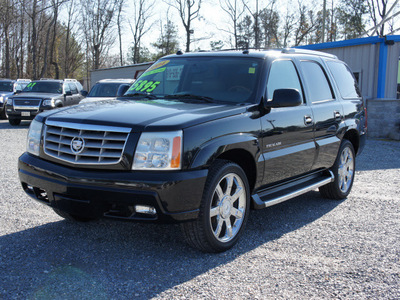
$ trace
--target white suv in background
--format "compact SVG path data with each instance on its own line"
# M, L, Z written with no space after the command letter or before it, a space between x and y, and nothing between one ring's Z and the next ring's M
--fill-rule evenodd
M89 93L85 99L82 99L80 103L84 103L96 101L114 99L117 97L121 96L125 93L135 80L133 79L104 79L97 82L91 89Z

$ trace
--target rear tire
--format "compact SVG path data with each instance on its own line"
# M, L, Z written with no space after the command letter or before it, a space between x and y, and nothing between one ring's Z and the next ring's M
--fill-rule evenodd
M53 207L54 212L60 216L61 217L67 220L77 222L88 222L96 220L96 218L86 217L79 216L67 213L58 209L54 208Z
M9 124L13 126L18 126L21 122L21 120L19 119L9 119Z
M354 181L355 171L355 153L354 148L351 142L347 140L343 140L341 145L339 149L338 155L334 164L331 169L335 177L334 181L326 185L319 188L321 195L325 198L340 200L346 198L350 192Z
M248 218L250 207L250 194L248 181L245 173L237 164L224 160L217 160L210 169L206 182L204 190L198 219L193 221L181 224L182 231L189 245L204 252L222 252L228 250L236 244L245 227Z

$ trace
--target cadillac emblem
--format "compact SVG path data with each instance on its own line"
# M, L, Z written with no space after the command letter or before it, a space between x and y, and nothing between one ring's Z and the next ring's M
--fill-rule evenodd
M84 150L85 146L85 142L83 138L81 137L74 137L71 142L71 151L75 154L79 154Z

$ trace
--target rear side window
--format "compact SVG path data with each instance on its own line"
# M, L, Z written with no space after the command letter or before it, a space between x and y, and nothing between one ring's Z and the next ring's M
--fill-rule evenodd
M334 94L333 96L332 90L325 73L322 68L317 62L311 61L302 61L301 63L303 72L310 95L309 95L311 102L316 102L330 100L334 99Z
M286 60L282 60L278 61L274 61L271 67L268 79L267 88L267 99L272 99L275 89L284 89L288 88L297 89L300 93L301 97L303 94L302 89L298 75L295 67L292 61Z
M327 63L331 71L336 82L342 98L347 99L361 98L361 94L356 80L349 68L344 64L340 62L329 61Z
M75 84L73 83L69 83L69 86L71 90L72 94L77 94L78 92L78 90Z

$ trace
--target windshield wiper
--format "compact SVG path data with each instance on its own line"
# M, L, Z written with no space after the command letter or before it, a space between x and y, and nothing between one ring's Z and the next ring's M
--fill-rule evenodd
M213 103L214 101L214 99L210 97L197 95L191 94L174 94L170 95L165 95L164 99L187 99L202 100L206 102Z
M136 97L140 96L142 98L154 99L158 99L158 97L154 95L145 93L141 93L137 92L138 93L128 94L123 95L120 97L127 98L132 97Z

